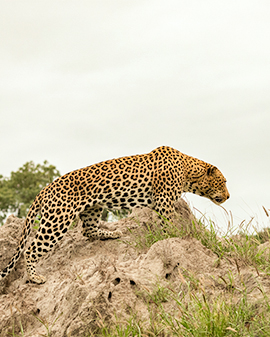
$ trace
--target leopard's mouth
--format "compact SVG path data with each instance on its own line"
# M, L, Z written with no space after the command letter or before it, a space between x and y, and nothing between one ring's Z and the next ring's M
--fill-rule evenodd
M219 204L223 202L224 201L223 198L219 197L215 197L214 200L215 202Z
M220 195L214 197L213 199L212 197L212 201L217 204L220 204L226 201L226 200L230 198L230 194L228 193Z

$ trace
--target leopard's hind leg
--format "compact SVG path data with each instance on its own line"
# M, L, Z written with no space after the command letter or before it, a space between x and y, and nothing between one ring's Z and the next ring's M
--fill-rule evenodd
M52 220L50 220L42 218L40 222L40 226L38 230L34 240L27 250L25 251L24 255L26 266L27 271L30 281L40 284L44 283L46 281L46 277L37 274L35 269L36 264L42 256L52 249L55 244L62 239L64 235L67 231L75 216L71 216L68 214L63 213L58 217L60 218L56 217Z
M112 238L113 239L120 237L123 233L119 230L111 231L105 229L99 228L99 220L100 220L103 208L101 206L97 206L91 207L89 206L85 208L85 210L80 214L80 218L83 222L82 228L83 226L82 234L87 237L106 239Z

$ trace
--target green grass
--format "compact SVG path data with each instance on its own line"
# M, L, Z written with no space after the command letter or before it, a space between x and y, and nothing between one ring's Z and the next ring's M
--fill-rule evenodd
M21 335L17 335L14 330L15 330L15 328L14 323L12 327L12 332L8 333L8 336L17 337L24 337L24 332L23 327L21 321L19 322L20 324L19 323L20 327L20 331Z
M59 318L62 316L63 312L52 322L48 322L46 318L40 317L33 314L34 317L43 325L46 330L46 334L42 335L42 336L46 337L50 337L52 336L52 332L51 331L53 327Z
M105 324L101 316L97 324L100 328L93 334L88 334L88 336L122 336L158 336L162 337L169 336L198 337L210 336L215 337L227 336L266 337L270 337L270 309L267 300L259 306L248 302L245 290L236 303L233 293L229 298L222 295L212 300L206 296L202 290L198 292L190 290L183 297L183 293L175 294L171 289L158 287L153 294L146 294L145 298L145 302L148 306L150 320L141 321L135 313L127 320L117 319L117 323L109 325ZM166 309L163 304L169 300L173 302L173 309Z
M188 305L183 305L182 301L175 299L177 303L179 311L178 317L165 311L161 312L161 318L162 322L173 335L194 336L194 337L198 336L255 336L258 332L262 336L269 336L270 331L269 318L270 313L269 308L265 310L263 316L258 317L255 306L247 302L246 294L244 293L239 301L235 304L232 296L230 299L226 299L221 296L212 301L206 298L205 294L199 293L190 293ZM260 323L259 325L254 323L259 319Z
M148 249L155 243L162 240L174 237L184 237L188 234L185 230L171 224L168 220L164 219L164 223L162 227L157 223L148 223L141 225L138 221L137 223L141 232L139 236L136 230L127 229L131 235L131 241L122 241L125 243L133 247L139 251L146 250Z

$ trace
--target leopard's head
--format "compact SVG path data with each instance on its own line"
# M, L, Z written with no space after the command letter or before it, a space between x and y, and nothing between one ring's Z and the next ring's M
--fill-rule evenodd
M218 168L212 165L208 164L206 168L205 173L198 181L198 189L195 193L210 199L212 201L216 204L221 204L227 200L230 196L230 195L226 186L226 179Z

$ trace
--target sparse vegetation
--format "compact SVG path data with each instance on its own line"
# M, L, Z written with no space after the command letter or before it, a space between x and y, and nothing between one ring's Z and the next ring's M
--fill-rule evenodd
M237 301L233 293L228 296L221 293L219 297L212 299L205 294L202 288L194 289L188 280L183 286L189 289L183 293L180 288L180 292L176 293L171 289L158 286L151 295L147 290L144 299L148 306L149 316L146 320L143 320L133 313L128 320L123 321L119 316L114 324L107 325L100 314L97 323L98 329L94 332L89 332L88 336L124 337L135 336L154 336L167 337L171 336L196 337L208 336L215 337L232 336L245 337L268 337L270 334L270 312L269 299L265 296L265 300L258 305L248 301L245 285ZM170 307L163 305L170 299Z
M62 315L64 313L61 313L52 323L48 322L49 321L45 318L34 315L35 318L43 325L46 330L46 334L41 335L44 337L49 337L53 336L51 331L53 327L57 321Z
M131 234L132 240L128 241L122 241L139 250L146 250L150 248L153 244L161 240L162 240L174 237L183 237L190 234L183 229L171 224L168 220L164 219L164 223L162 227L158 222L148 223L141 225L139 221L137 223L141 230L141 235L132 235L133 231L130 229L128 229L129 233Z

